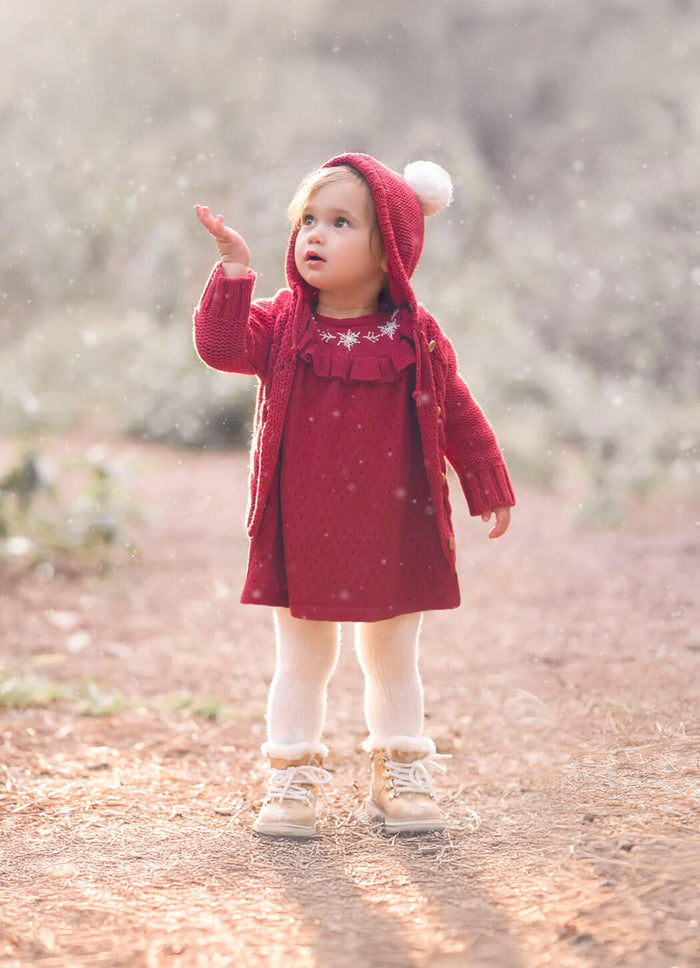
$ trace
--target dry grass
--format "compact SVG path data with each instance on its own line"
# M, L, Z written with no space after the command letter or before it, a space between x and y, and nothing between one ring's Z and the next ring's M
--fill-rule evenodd
M697 898L700 894L700 724L697 705L698 625L691 575L699 547L685 535L661 535L642 517L626 533L574 535L547 499L525 493L507 553L497 557L472 524L461 525L466 604L459 612L431 616L426 625L423 663L430 732L454 760L439 786L452 824L447 833L388 839L364 819L360 807L367 779L360 706L361 678L350 649L346 648L331 686L327 739L334 778L318 841L302 844L256 838L249 828L263 794L264 776L257 751L263 736L262 711L272 663L268 631L257 609L243 609L221 587L236 584L230 540L212 511L230 490L228 472L238 457L183 455L143 447L136 455L143 494L162 511L143 534L141 561L98 581L94 576L15 581L0 599L7 667L26 674L42 655L63 657L37 663L57 688L55 701L1 710L0 809L0 964L7 965L217 968L230 965L305 968L541 968L673 968L700 966ZM67 686L88 677L130 700L110 715L82 715ZM221 716L213 722L162 701L182 690L211 697ZM90 638L86 648L72 652L65 644L77 630ZM507 588L494 611L494 589Z
M4 729L3 855L0 867L3 907L2 955L7 965L348 965L682 965L696 964L700 850L697 834L699 740L663 737L652 743L586 751L543 776L535 788L510 790L507 796L476 783L444 789L451 830L424 837L386 838L362 818L353 778L364 774L363 756L348 750L323 821L324 839L304 844L255 838L249 820L262 797L261 773L254 752L238 748L246 728L123 713L114 720L75 720L70 711L44 710L29 734L24 713L10 713ZM453 774L467 774L465 756L456 756ZM115 736L120 746L100 745Z

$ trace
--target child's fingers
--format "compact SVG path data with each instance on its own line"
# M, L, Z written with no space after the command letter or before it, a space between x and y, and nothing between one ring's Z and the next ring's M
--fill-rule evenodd
M208 206L194 205L195 212L200 221L203 225L215 238L228 241L232 234L231 230L227 229L224 222L223 216L220 214L215 217Z
M203 225L208 229L212 220L211 211L207 206L195 205L195 212L198 218Z
M225 225L222 213L214 216L208 206L195 205L194 207L197 217L213 238L216 243L222 262L235 263L248 266L250 259L250 252L243 238L233 229Z
M482 513L481 517L484 522L489 522L493 515L495 518L495 522L489 533L488 538L493 539L498 538L504 534L509 526L510 518L510 507L500 507L495 509Z
M494 525L489 534L489 538L492 539L498 538L504 534L508 528L510 521L510 507L499 507L494 512L496 520Z

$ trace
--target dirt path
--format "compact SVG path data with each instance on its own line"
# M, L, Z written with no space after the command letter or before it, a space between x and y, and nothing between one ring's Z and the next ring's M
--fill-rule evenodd
M31 692L31 706L0 706L2 745L0 764L0 964L11 966L269 966L283 968L508 968L636 966L643 968L700 966L700 718L699 509L669 497L657 511L647 506L616 531L576 533L570 524L576 494L546 496L523 488L509 538L488 543L482 523L469 520L453 488L464 605L458 611L427 616L422 642L428 731L453 759L440 787L451 819L451 831L419 838L384 839L357 814L366 784L360 677L348 637L330 693L327 739L335 779L323 820L324 839L308 844L262 841L249 832L265 780L257 749L264 736L263 711L272 665L268 614L237 603L246 557L240 520L245 499L245 457L186 453L128 442L107 443L126 473L124 485L145 515L134 529L139 557L117 563L109 575L58 569L55 575L0 579L1 684L13 676ZM52 443L59 459L86 444L72 440Z

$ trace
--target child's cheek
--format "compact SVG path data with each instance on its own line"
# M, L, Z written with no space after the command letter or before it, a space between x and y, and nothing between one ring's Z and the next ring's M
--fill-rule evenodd
M304 245L300 234L296 237L294 254L295 258L295 264L298 271L303 277L305 264L304 265L303 257Z

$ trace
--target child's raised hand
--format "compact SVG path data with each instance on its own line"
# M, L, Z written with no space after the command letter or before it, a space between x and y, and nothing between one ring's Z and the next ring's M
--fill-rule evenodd
M195 205L195 213L202 224L215 240L222 261L228 268L227 275L242 275L246 273L250 262L250 253L247 245L242 237L234 230L226 226L221 215L215 217L207 206Z
M510 522L510 507L509 506L499 507L491 511L484 512L481 517L483 521L488 522L491 518L495 514L495 523L488 535L490 539L498 538L506 532Z

